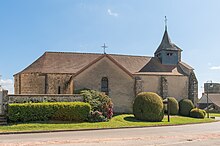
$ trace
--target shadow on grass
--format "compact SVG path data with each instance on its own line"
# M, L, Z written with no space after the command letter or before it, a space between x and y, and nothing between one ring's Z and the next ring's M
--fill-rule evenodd
M134 122L143 122L143 121L135 119L135 117L133 116L128 116L124 118L125 121Z

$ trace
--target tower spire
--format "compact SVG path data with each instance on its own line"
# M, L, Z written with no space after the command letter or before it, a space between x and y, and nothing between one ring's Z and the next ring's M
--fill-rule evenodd
M165 15L165 31L167 31L167 17Z

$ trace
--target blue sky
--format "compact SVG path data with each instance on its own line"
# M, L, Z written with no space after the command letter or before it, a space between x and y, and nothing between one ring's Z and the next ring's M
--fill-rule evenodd
M160 43L164 30L164 16L166 15L168 19L168 30L171 40L183 50L182 55L182 60L194 67L199 83L199 91L204 90L200 87L208 80L215 82L220 82L220 63L219 59L220 47L220 0L186 0L182 1L170 0L140 0L136 1L132 0L42 0L10 0L0 2L0 49L1 53L0 62L0 73L2 76L1 84L12 92L13 84L13 74L22 70L34 61L46 51L89 52L93 52L102 53L101 45L105 42L109 47L107 53L142 55L153 56L154 52Z

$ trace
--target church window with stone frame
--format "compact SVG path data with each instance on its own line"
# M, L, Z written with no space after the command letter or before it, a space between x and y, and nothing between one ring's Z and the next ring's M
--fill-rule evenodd
M108 78L107 77L103 77L101 81L101 92L105 92L105 93L107 96L109 91L108 86Z

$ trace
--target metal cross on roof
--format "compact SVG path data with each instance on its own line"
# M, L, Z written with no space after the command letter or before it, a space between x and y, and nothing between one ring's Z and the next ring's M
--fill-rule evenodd
M165 30L167 30L167 17L165 15Z
M105 45L105 42L103 46L101 46L104 50L103 49L104 53L105 55L106 53L105 49L109 47Z

